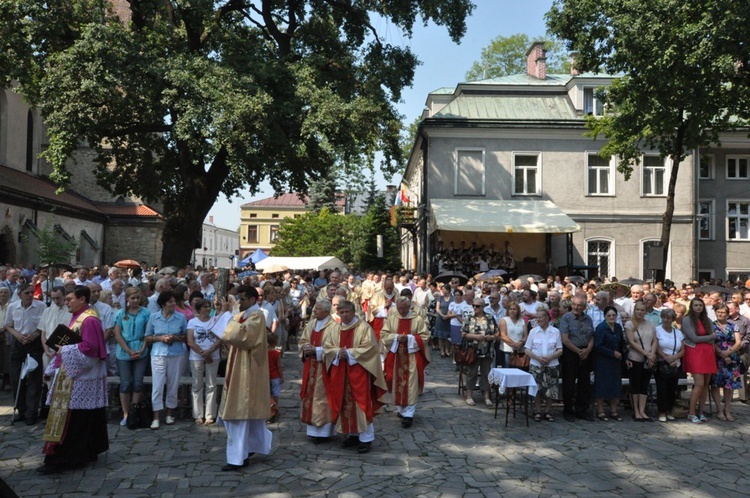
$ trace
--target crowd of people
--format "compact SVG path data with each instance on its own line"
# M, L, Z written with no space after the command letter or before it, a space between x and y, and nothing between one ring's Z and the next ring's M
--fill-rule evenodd
M554 421L553 401L562 401L565 420L623 421L622 408L631 407L635 422L673 421L679 379L689 373L692 383L687 419L696 425L708 421L703 411L709 394L716 404L718 420L733 421L733 391L742 388L750 326L750 293L742 286L723 284L700 288L695 281L680 286L644 283L630 286L597 279L581 283L550 277L543 282L470 279L439 282L427 274L371 272L360 275L333 270L240 276L233 271L220 283L215 270L187 267L167 273L149 269L144 265L129 269L103 267L49 274L30 265L24 268L0 267L0 357L3 385L12 389L16 402L13 421L33 425L46 418L43 474L87 464L108 448L106 430L107 376L118 376L122 426L140 427L144 404L151 408L145 425L153 430L175 423L180 376L192 376L192 416L197 425L212 425L221 419L228 434L226 471L243 468L252 454L270 452L272 434L265 425L279 418L278 400L284 380L283 353L295 349L303 363L300 418L312 443L321 444L342 433L344 447L368 453L375 438L374 418L388 402L394 406L405 430L412 426L431 360L453 362L463 378L462 398L473 407L475 386L488 406L494 405L488 377L492 367L524 368L534 376L538 389L534 402L534 421ZM81 342L62 346L47 343L59 325L68 326ZM655 379L658 416L652 419L647 409L651 379ZM39 365L21 378L22 367L31 360ZM151 375L150 397L143 378ZM224 377L223 393L217 389L219 376Z

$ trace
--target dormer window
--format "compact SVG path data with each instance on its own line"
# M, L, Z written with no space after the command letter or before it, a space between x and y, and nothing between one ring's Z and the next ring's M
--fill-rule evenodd
M605 91L594 87L588 87L583 89L584 97L584 115L603 116L605 107L604 104Z

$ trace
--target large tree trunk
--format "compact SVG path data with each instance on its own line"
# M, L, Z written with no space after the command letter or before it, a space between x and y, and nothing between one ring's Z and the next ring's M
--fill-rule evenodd
M165 225L162 237L163 244L161 262L162 267L167 266L172 266L182 267L190 263L193 250L202 244L202 229L203 221L214 204L220 192L222 184L228 173L226 162L226 150L222 149L215 158L208 172L194 166L185 166L181 168L184 184L175 201L171 203L167 202L164 209Z
M670 176L667 193L667 200L665 212L663 218L662 232L660 241L663 247L662 270L655 271L655 282L664 282L666 274L668 256L671 237L671 230L675 204L674 204L676 185L680 164L685 157L683 147L685 131L688 123L683 120L681 125L677 131L674 143L674 148L672 152L669 156L672 162L672 166ZM682 116L682 110L679 115Z

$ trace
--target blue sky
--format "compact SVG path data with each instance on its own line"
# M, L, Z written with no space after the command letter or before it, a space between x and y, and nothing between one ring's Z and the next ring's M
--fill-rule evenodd
M422 112L428 93L439 88L453 86L462 81L473 62L479 58L482 48L498 35L507 36L517 33L526 33L530 38L543 35L546 31L544 16L552 4L552 0L474 0L476 7L473 14L467 21L467 32L460 44L453 44L445 28L430 24L425 27L416 25L412 39L402 36L398 30L383 23L375 26L388 43L410 47L422 63L416 70L413 86L403 91L403 102L396 107L405 117L405 123L410 123ZM274 191L264 182L259 193L253 196L246 192L229 202L222 194L209 214L218 226L235 230L240 224L240 205L246 202L271 196ZM379 181L381 187L385 186L386 180L380 174Z

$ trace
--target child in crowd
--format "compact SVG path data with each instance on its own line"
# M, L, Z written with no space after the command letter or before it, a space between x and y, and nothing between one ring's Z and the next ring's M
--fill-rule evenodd
M273 423L277 421L279 416L278 398L281 392L281 385L283 382L283 371L281 351L277 350L278 340L278 335L271 332L267 332L268 357L269 373L272 402L271 413L273 414L267 423Z

